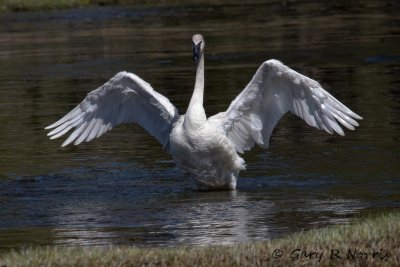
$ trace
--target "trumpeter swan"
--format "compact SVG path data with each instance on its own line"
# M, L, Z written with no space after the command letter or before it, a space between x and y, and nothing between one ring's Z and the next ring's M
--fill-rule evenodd
M294 71L277 60L268 60L261 65L249 83L230 105L226 111L207 118L203 106L204 84L204 52L205 42L202 35L196 34L192 37L193 45L193 57L197 66L194 90L186 114L180 116L175 106L165 97L154 90L149 84L133 73L120 72L99 88L90 92L80 104L58 121L45 129L54 129L47 134L52 139L58 138L74 128L74 130L61 146L65 146L73 142L77 145L84 141L88 142L122 123L138 123L159 141L181 169L193 178L196 188L201 190L222 189L235 189L239 172L245 169L244 161L238 154L250 149L256 144L267 149L273 129L281 117L289 111L298 116L310 125L328 132L345 135L340 125L352 130L359 125L355 119L362 119L323 89L319 83Z

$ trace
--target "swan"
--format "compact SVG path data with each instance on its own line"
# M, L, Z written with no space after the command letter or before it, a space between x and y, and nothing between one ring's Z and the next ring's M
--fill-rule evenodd
M52 139L60 137L74 129L67 139L62 143L63 147L72 143L78 145L84 141L89 142L122 123L138 123L160 142L164 149L171 155L178 167L192 178L194 188L200 190L232 190L236 189L239 172L245 169L245 162L239 154L249 150L256 144L268 149L270 137L275 126L285 113L290 112L301 118L308 124L331 134L336 133L343 136L344 132L341 125L353 131L362 118L344 105L322 88L318 82L295 71L275 59L267 60L260 66L251 80L243 90L231 103L226 111L207 118L203 105L204 87L204 57L205 41L201 33L192 36L193 58L196 64L196 74L194 90L185 115L179 115L176 107L164 96L153 89L150 84L134 74L123 71L118 73L102 86L90 92L81 103L59 120L44 129L52 129L47 135Z

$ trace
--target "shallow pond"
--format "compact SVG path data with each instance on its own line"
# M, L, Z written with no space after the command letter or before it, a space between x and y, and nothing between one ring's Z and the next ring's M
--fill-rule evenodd
M68 11L7 14L0 15L0 179L0 249L37 244L86 245L124 244L144 246L206 245L268 239L311 228L344 223L355 217L400 208L400 15L400 8L389 1L356 1L308 2L268 1L268 4L192 5L185 6L88 8ZM347 131L345 137L334 136L315 130L293 116L287 115L276 127L268 150L256 148L244 155L247 165L238 182L238 190L231 192L192 192L190 182L176 167L170 157L153 138L136 125L120 126L99 139L76 147L60 148L61 140L49 141L43 128L58 119L83 99L87 92L101 85L119 70L135 72L173 102L181 113L185 112L193 88L194 66L191 57L191 35L202 32L207 41L205 106L208 116L224 110L251 78L259 65L266 59L276 58L295 69L317 80L336 97L364 118L356 132Z

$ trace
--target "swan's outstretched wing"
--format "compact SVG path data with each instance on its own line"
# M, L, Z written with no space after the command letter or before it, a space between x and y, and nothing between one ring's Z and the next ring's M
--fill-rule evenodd
M341 135L345 135L340 125L342 125L349 129L354 130L354 126L359 126L355 119L363 119L341 103L321 87L319 83L309 78L298 73L276 60L268 60L261 65L250 82L231 104L226 112L221 114L216 115L214 119L220 123L228 136L235 146L237 151L241 153L245 150L251 149L255 143L263 147L268 147L270 137L275 126L281 117L289 111L303 119L310 125L319 129L323 129L329 133L335 132Z
M65 146L73 142L77 145L84 141L88 142L94 138L100 136L117 125L123 123L137 123L143 127L161 143L166 148L169 143L169 135L171 131L172 124L179 116L176 108L167 98L157 92L146 82L134 74L125 72L120 72L99 88L90 92L80 104L58 121L45 128L47 129L56 128L47 134L52 139L58 138L74 128L76 128L61 146Z

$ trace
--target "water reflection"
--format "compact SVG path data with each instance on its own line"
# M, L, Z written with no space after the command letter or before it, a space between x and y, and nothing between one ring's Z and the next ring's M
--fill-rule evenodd
M364 1L363 7L355 2L330 2L310 1L306 3L272 1L267 4L203 5L148 8L94 8L46 13L5 14L0 16L0 121L3 128L0 133L0 248L17 247L32 244L89 245L124 244L143 246L152 245L204 245L268 239L305 229L346 222L355 216L399 207L400 175L399 152L400 115L398 101L400 80L399 9L376 1ZM177 169L171 159L154 139L138 126L121 126L98 140L78 147L59 148L61 141L48 141L43 127L54 121L82 100L86 93L102 84L121 69L135 72L166 96L184 113L192 91L194 76L190 38L194 32L202 32L207 39L205 106L208 116L224 110L250 79L263 59L278 58L295 69L318 80L335 96L365 118L356 132L348 132L345 138L328 135L311 128L296 118L286 116L274 131L269 150L255 149L244 155L248 166L247 171L241 173L237 191L196 193L190 190L190 183Z
M45 177L36 177L30 180L26 178L8 183L2 190L9 192L1 203L7 209L2 211L4 220L0 224L0 238L3 247L15 245L14 237L31 231L48 229L45 236L26 235L35 239L28 242L38 244L53 243L67 245L103 245L111 243L122 244L175 246L180 245L189 245L226 244L251 240L263 240L276 237L289 232L334 223L343 223L362 209L371 205L356 199L331 198L329 190L333 185L322 184L317 177L313 180L303 180L299 177L254 177L242 179L243 189L232 192L211 192L195 193L191 191L189 182L182 179L177 171L165 172L150 171L134 168L129 164L84 169L74 174L70 169L66 173ZM35 228L25 229L26 225L35 226ZM15 229L10 235L10 227Z
M84 204L63 207L58 215L52 218L58 227L53 230L58 244L71 245L102 245L111 243L126 244L134 243L138 245L166 245L170 246L185 245L229 244L235 242L241 242L249 240L263 240L275 237L280 233L297 228L306 222L311 226L325 225L327 223L342 223L348 221L349 214L356 214L364 205L358 201L340 199L330 200L302 197L300 201L292 199L284 202L271 198L266 201L265 196L261 194L235 191L237 192L217 192L205 193L199 196L189 192L171 195L167 198L159 196L152 197L146 207L141 208L136 200L134 210L130 210L120 204L118 208L114 207L115 203L109 205L86 200ZM161 207L152 206L169 201ZM128 221L135 224L119 224Z

